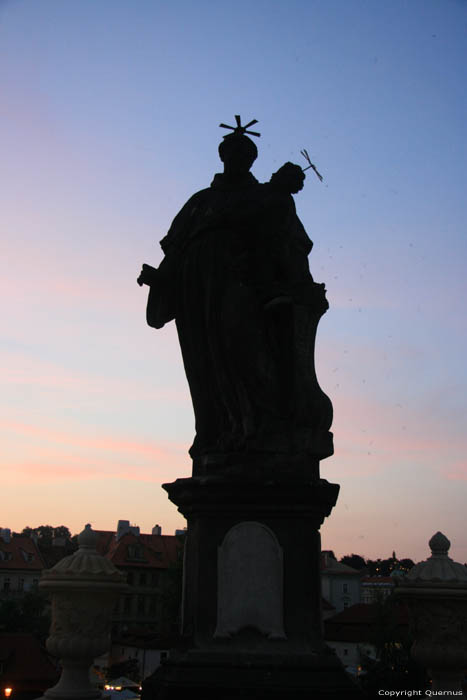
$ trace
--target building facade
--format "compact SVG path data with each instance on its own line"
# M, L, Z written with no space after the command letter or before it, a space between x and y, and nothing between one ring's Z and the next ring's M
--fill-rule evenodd
M33 539L27 536L12 536L9 528L0 529L0 599L21 597L28 592L37 591L41 573L45 566L43 558L37 545Z
M323 550L321 558L321 578L322 596L335 610L338 613L351 606L360 603L360 582L361 576L360 572L347 565L341 563L336 560L332 552Z
M118 569L126 574L129 591L120 597L114 611L112 627L112 633L114 637L137 632L166 635L174 633L178 620L181 589L183 544L184 536L162 535L160 526L156 525L151 534L140 534L139 528L121 520L118 524L117 531L96 531L98 538L97 550L111 561Z
M391 576L378 576L368 577L362 577L361 584L361 599L363 603L371 604L383 601L394 591L395 583L395 578Z

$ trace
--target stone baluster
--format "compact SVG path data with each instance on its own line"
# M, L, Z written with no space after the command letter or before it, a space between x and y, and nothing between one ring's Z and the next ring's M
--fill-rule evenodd
M50 632L46 645L50 654L59 658L62 668L61 676L57 684L45 692L42 700L90 700L101 697L102 693L90 683L90 667L95 659L110 649L110 634L111 616L115 603L120 595L127 590L125 575L118 571L112 563L96 552L97 535L88 524L78 537L79 549L72 555L64 558L52 568L43 572L39 585L41 590L50 594L52 601L52 620Z
M432 680L431 690L440 694L447 694L465 698L462 692L462 682L467 664L467 569L464 565L454 562L448 555L450 540L438 531L429 542L432 554L427 560L414 566L407 575L399 581L395 592L398 597L408 603L411 634L414 641L411 650L413 658L427 670Z

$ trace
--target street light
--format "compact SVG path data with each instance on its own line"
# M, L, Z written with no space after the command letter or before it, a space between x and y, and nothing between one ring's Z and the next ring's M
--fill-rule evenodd
M12 688L11 687L7 687L5 688L4 689L4 695L7 699L8 698L10 697L12 692Z

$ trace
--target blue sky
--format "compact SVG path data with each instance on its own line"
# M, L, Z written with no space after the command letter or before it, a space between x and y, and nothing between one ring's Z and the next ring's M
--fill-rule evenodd
M261 1L254 3L129 1L0 0L1 147L4 178L1 194L3 302L1 424L4 507L2 527L17 528L49 522L79 531L88 520L97 528L113 528L119 518L131 519L147 531L158 521L167 533L184 524L158 484L190 473L186 452L193 435L192 411L173 326L156 333L144 324L145 294L135 283L142 262L156 264L162 258L158 244L179 209L192 193L208 185L220 165L217 154L222 122L231 123L235 113L258 121L260 154L253 173L263 181L287 159L300 163L300 149L307 148L325 179L322 185L311 173L296 200L298 214L315 244L309 262L314 279L325 282L331 307L318 328L317 367L319 381L334 403L335 456L322 463L324 477L341 484L341 499L323 528L323 545L341 554L427 556L427 541L438 528L453 541L453 556L467 562L467 542L463 514L466 490L466 340L465 317L467 101L465 86L467 3L461 0L394 0L390 3L351 0Z

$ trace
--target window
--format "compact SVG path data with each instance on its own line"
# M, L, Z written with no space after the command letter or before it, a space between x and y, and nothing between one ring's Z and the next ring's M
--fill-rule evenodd
M140 575L140 586L145 586L146 584L146 574L145 572L141 572Z
M33 590L37 590L38 589L39 579L35 578L34 578L32 582L32 586Z
M19 578L18 581L18 591L23 591L24 589L24 578Z
M345 648L343 650L343 655L346 656L348 655L348 650L349 649Z
M10 591L10 578L4 578L3 589L4 592L6 592Z
M131 598L130 596L126 596L125 598L124 607L124 613L128 614L131 610Z
M128 585L134 585L134 573L130 571L127 576L127 581Z
M143 596L138 596L137 603L137 608L138 614L144 614L145 612L145 597Z
M151 585L154 587L158 586L159 572L153 572L151 575Z
M343 593L348 593L348 585L349 584L345 583L343 585Z
M143 561L145 560L143 548L140 544L134 544L132 545L128 545L127 550L127 558L131 560L139 560Z
M349 607L349 602L348 600L344 600L343 603L343 608L345 609Z

